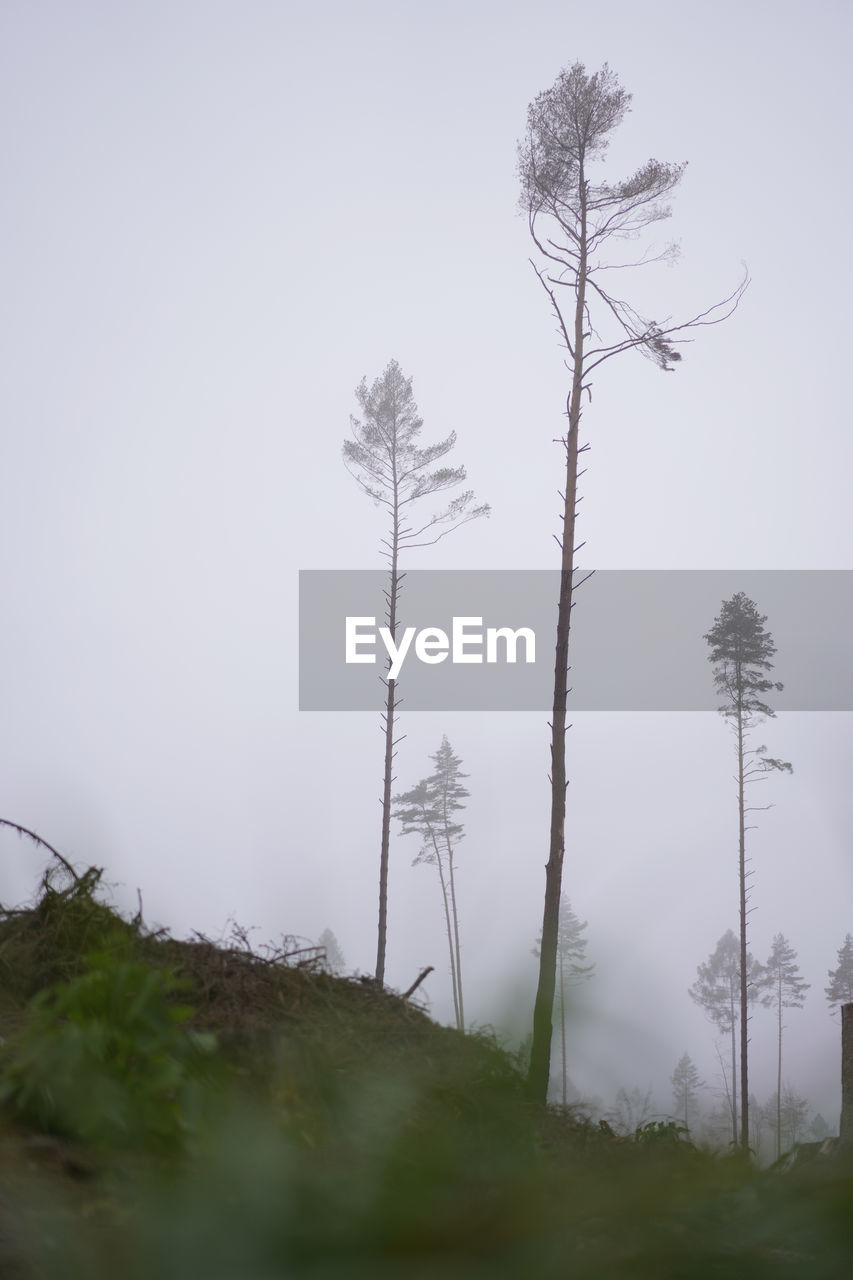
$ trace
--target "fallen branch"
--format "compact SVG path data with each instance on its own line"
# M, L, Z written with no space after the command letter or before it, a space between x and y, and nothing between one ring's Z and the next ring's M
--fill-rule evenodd
M46 841L29 829L9 820L0 818L0 824L10 827L20 835L25 836L46 849L53 857L57 859L73 878L75 884L79 884L80 878L65 857Z
M424 980L433 970L434 966L430 965L424 969L409 989L404 993L402 997L404 1000L410 997Z

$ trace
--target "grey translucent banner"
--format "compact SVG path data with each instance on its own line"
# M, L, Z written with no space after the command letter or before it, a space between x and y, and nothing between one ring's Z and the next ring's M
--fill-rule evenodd
M570 644L570 711L714 711L718 705L704 634L711 629L724 601L742 591L755 602L777 647L772 678L784 683L784 690L771 696L776 711L852 711L851 636L853 632L853 571L597 571L577 571ZM406 711L550 711L552 700L559 573L552 571L409 571L400 592L397 626L397 694ZM386 626L387 571L302 571L300 575L299 654L299 705L301 710L376 710L384 701L383 681L389 671L389 649L379 629Z

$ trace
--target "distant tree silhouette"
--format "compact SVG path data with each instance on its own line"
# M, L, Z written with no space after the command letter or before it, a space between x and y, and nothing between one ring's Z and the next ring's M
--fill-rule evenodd
M777 1077L776 1159L781 1158L782 1126L781 1110L782 1102L782 1067L783 1009L803 1006L806 991L810 988L810 984L802 980L797 962L797 953L781 933L774 936L770 954L761 974L760 985L762 990L761 1003L775 1010L777 1017Z
M784 1084L780 1095L776 1092L769 1098L763 1109L767 1125L776 1134L776 1150L789 1150L808 1132L810 1107L807 1099L788 1084Z
M746 786L774 770L792 772L792 764L764 755L765 745L749 750L746 745L751 729L766 718L775 717L775 712L764 699L771 690L782 691L783 685L767 678L776 649L771 636L764 628L766 617L759 614L757 607L742 591L724 603L712 629L704 637L710 648L709 660L713 666L715 687L724 699L718 710L730 723L736 738L738 826L741 1017L740 1041L741 1145L745 1153L749 1150L748 1029L748 995L749 967L747 961L748 889L748 862L746 854L746 814L757 808L745 804Z
M730 1110L732 1126L732 1139L736 1146L739 1140L737 1089L737 1029L744 1026L739 1013L744 986L741 981L741 953L737 938L731 929L722 936L707 961L697 967L697 979L687 993L700 1006L722 1034L730 1037L731 1055L731 1083L726 1079L724 1070L724 1082ZM759 996L760 966L751 954L747 953L747 981L745 985L747 1000L752 1004Z
M389 567L386 622L392 640L396 642L398 621L397 614L402 577L399 558L405 551L433 544L464 523L489 513L488 505L475 505L473 491L464 491L417 527L411 510L420 500L459 486L466 479L465 467L435 467L456 444L456 432L431 446L421 447L416 443L423 427L412 392L412 379L406 378L395 359L369 387L364 379L355 392L363 417L350 417L353 439L343 442L344 463L363 491L386 513L391 527L380 545ZM379 902L376 975L377 983L384 984L387 929L387 890L393 763L397 742L395 738L396 680L386 678L386 707L382 718L385 743L380 851Z
M624 1136L632 1136L650 1118L653 1108L651 1086L644 1092L636 1086L629 1092L623 1087L617 1091L615 1103L605 1114L605 1118L615 1133Z
M689 1054L685 1052L679 1060L671 1078L676 1115L688 1130L691 1128L691 1117L697 1102L698 1092L704 1084Z
M461 760L453 753L447 738L443 736L441 746L431 758L436 766L434 772L409 791L394 797L395 810L393 816L401 822L403 835L414 833L421 837L424 843L413 864L435 865L440 884L448 941L455 1016L458 1029L463 1030L465 1026L458 908L456 891L455 858L458 843L464 836L464 828L452 816L464 807L463 802L470 794L460 781L468 776L460 771Z
M566 1107L568 1100L567 1038L566 1031L566 991L593 976L594 965L585 966L580 963L585 957L588 940L582 936L587 927L587 921L581 922L574 912L566 895L561 894L559 923L557 941L557 979L555 995L555 1004L559 1012L561 1035L562 1090L562 1105ZM532 954L537 956L541 954L541 934Z
M341 975L345 968L345 960L335 935L330 928L326 928L321 934L318 940L317 946L323 949L324 955L321 961L322 967L328 972L334 975Z

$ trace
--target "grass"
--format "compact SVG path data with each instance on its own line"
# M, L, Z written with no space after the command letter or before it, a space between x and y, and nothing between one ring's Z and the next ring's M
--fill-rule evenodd
M272 1277L409 1278L506 1277L650 1280L799 1276L815 1280L846 1280L853 1271L853 1169L838 1161L785 1177L696 1151L674 1127L654 1126L633 1142L615 1138L571 1110L531 1107L514 1061L488 1034L468 1035L434 1024L418 1007L367 982L337 978L235 945L177 941L119 917L98 896L98 872L58 890L47 880L34 907L0 914L0 1011L7 1033L0 1067L0 1275L43 1280L174 1280L196 1274L208 1280L268 1280Z

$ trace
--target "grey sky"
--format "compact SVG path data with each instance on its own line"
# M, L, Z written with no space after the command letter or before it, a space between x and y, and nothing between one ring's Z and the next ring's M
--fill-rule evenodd
M374 959L381 743L376 716L297 713L296 591L299 568L376 568L382 522L339 461L357 384L396 358L413 381L428 440L459 431L455 455L494 514L419 556L418 568L553 568L566 378L547 305L529 267L525 222L516 213L515 147L528 101L572 61L611 65L635 100L606 163L620 177L650 157L690 162L665 233L682 243L682 260L625 283L655 314L692 314L732 290L746 262L753 282L736 317L699 335L672 376L628 354L601 370L580 430L592 443L579 524L589 565L601 568L850 568L848 357L851 12L848 4L410 3L8 3L0 12L3 312L2 656L5 682L0 814L31 826L76 859L104 864L119 903L132 908L139 885L150 920L217 933L231 913L263 938L335 930L350 966L369 971ZM579 715L571 732L566 889L588 932L600 975L585 994L604 1008L578 1035L577 1082L596 1091L653 1081L667 1106L666 1077L686 1048L710 1081L715 1069L711 1032L684 992L721 933L736 924L734 800L728 732L714 715ZM469 1011L482 1021L507 1013L514 995L529 1018L547 835L547 729L543 715L417 715L406 719L397 779L411 786L446 732L472 780L460 888ZM779 929L797 946L811 991L806 1011L790 1014L790 1080L833 1107L838 1029L827 1020L822 987L851 919L850 715L782 716L765 730L772 753L794 761L795 775L766 784L776 804L756 830L753 950L763 959ZM450 1014L437 890L410 841L392 846L388 978L403 987L426 962L438 967L428 986L436 1017ZM30 891L39 864L35 851L2 837L4 900ZM753 1023L757 1093L772 1090L770 1015Z

